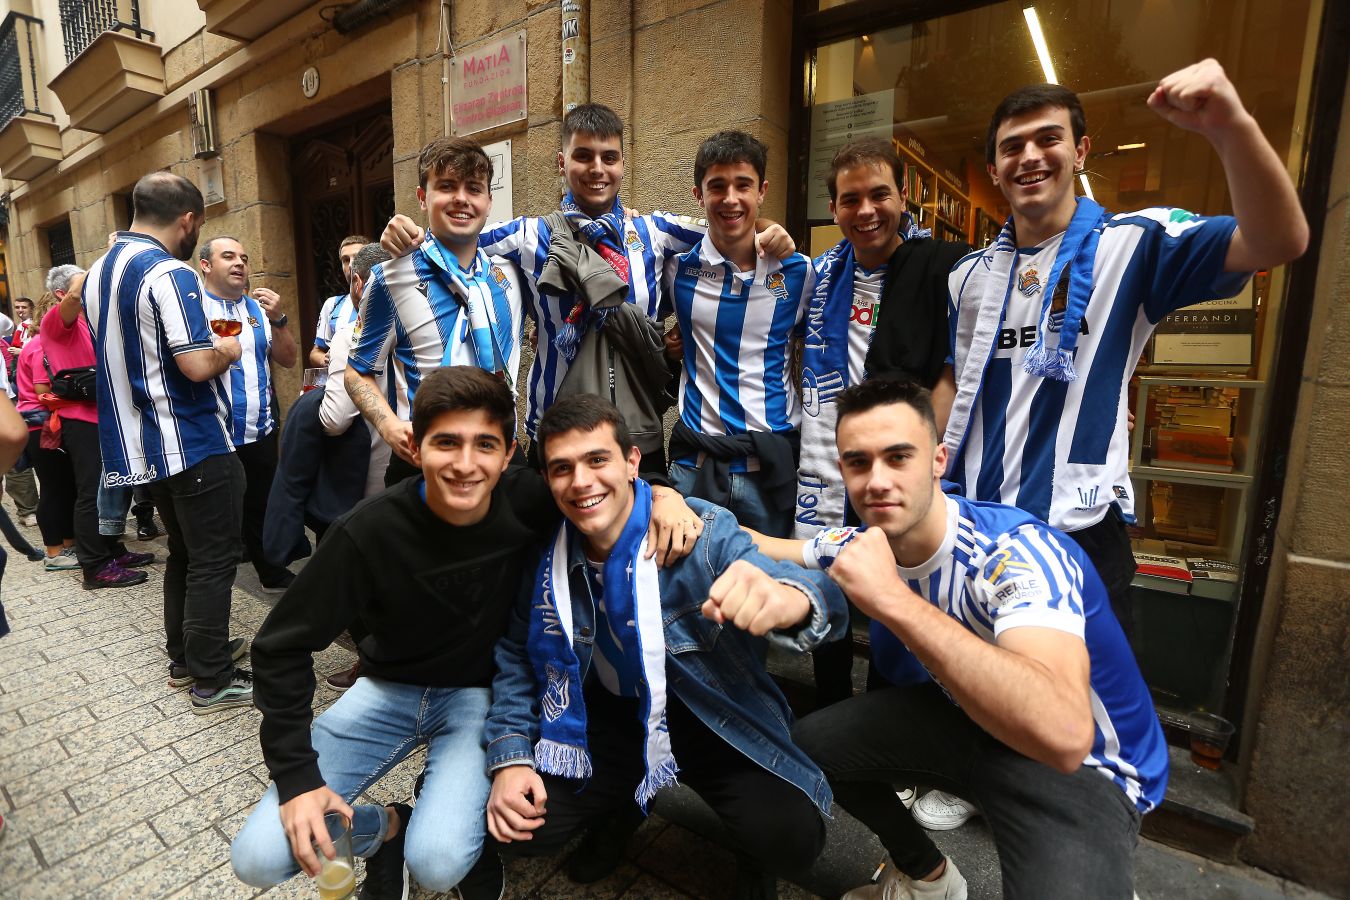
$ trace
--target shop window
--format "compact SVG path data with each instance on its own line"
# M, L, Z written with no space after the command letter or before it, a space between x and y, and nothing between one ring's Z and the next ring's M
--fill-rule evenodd
M49 262L51 266L66 264L75 264L76 260L71 227L69 219L65 219L44 229Z

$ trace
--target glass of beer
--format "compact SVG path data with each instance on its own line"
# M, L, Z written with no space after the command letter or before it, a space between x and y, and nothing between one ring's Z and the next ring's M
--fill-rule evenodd
M323 817L335 851L335 859L328 859L316 843L315 849L321 868L320 872L315 880L321 900L345 900L355 896L356 878L351 843L350 820L340 812L330 811Z
M221 337L236 337L240 335L242 331L242 322L239 318L224 317L219 318L214 318L210 320L210 327L215 334Z
M1212 770L1219 770L1221 761L1235 728L1231 722L1214 714L1196 712L1187 717L1190 730L1191 758L1192 762L1201 767Z

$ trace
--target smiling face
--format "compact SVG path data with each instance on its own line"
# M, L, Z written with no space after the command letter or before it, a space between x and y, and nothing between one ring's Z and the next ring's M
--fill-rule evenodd
M1000 123L996 132L993 163L988 168L991 179L1009 201L1016 222L1024 219L1038 221L1063 217L1065 226L1074 211L1074 174L1084 166L1090 143L1086 134L1077 144L1073 142L1069 111L1062 107L1045 106L1010 117Z
M486 176L482 174L462 174L443 167L440 171L428 174L427 185L418 188L417 195L431 233L450 249L459 249L472 245L475 249L491 205L490 187Z
M865 162L859 165L840 170L836 178L836 199L830 202L830 210L845 239L849 240L860 263L869 270L886 262L900 244L898 229L901 216L904 210L905 192L896 185L893 169L879 162Z
M242 296L247 289L250 272L248 256L239 242L230 238L218 238L210 241L210 259L200 261L204 283L208 291L221 299L234 300Z
M624 453L616 439L613 426L607 422L588 431L575 429L548 436L544 447L546 476L555 501L564 515L583 536L594 558L605 558L619 538L633 508L634 498L633 482L637 475L640 452L635 446Z
M604 137L586 132L576 132L571 135L558 155L559 172L563 177L574 200L586 214L594 217L610 212L618 195L625 170L621 138L617 136Z
M507 441L501 426L480 409L446 411L433 418L414 452L414 461L422 470L426 484L427 503L435 515L453 525L469 525L482 520L488 512L492 492L514 453L514 441Z
M17 321L25 321L29 318L31 311L30 301L26 298L19 298L14 301L13 306L14 315Z
M917 561L922 561L934 552L945 528L945 507L937 490L938 481L946 466L946 446L938 441L919 413L907 403L890 403L840 418L836 434L840 468L851 502L864 524L881 529L888 537L899 561L914 555L913 547L920 547ZM936 527L937 542L932 540Z
M694 187L694 196L705 211L709 224L709 234L718 248L733 246L746 240L752 240L760 206L764 199L767 181L761 181L755 167L749 162L711 164L704 173L701 185Z

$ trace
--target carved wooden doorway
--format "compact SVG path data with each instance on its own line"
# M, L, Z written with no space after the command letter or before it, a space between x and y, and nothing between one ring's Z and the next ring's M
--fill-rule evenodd
M363 234L376 240L394 211L393 148L392 120L387 106L344 118L342 125L328 125L292 140L291 157L301 334L304 352L312 346L317 315L325 298L347 290L337 253L339 241L351 234Z

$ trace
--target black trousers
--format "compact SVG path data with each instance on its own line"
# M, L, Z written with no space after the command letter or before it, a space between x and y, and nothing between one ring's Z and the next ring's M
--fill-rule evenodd
M793 732L794 741L823 767L839 804L877 835L899 870L916 879L925 876L940 864L944 857L895 794L893 785L921 782L955 794L976 804L987 818L999 856L1005 898L1131 900L1132 870L1140 820L1136 807L1113 782L1085 765L1067 776L1014 751L977 726L935 683L875 689L802 719Z
M1127 638L1133 635L1133 606L1130 591L1131 582L1136 570L1136 565L1126 526L1119 512L1112 506L1102 521L1085 529L1067 533L1086 553L1104 584L1112 608Z
M41 485L41 491L36 515L43 543L47 546L61 546L65 540L74 538L75 479L69 456L60 449L42 449L40 441L41 429L29 431L27 453Z
M667 715L672 751L680 769L678 779L693 789L718 814L734 841L732 850L773 875L788 877L808 870L823 848L826 834L823 817L809 797L792 784L757 765L708 728L671 693L667 693ZM497 844L503 855L546 856L558 853L577 831L607 817L636 808L635 791L644 774L643 759L644 733L637 700L614 697L590 678L586 687L587 739L594 775L585 782L542 775L548 795L545 822L528 841Z
M262 538L268 498L277 467L278 449L278 434L275 430L267 436L236 448L236 455L243 467L246 481L242 511L242 541L262 585L274 586L286 578L290 571L267 561Z
M97 424L63 417L62 426L62 446L70 461L75 481L74 534L77 556L85 577L92 578L104 564L127 551L121 540L100 534L97 499L99 485L102 478L102 457Z

